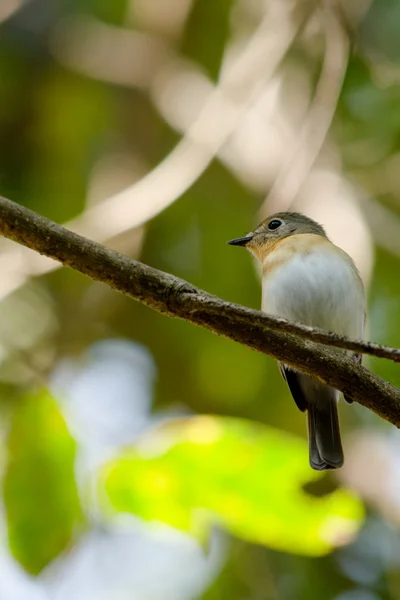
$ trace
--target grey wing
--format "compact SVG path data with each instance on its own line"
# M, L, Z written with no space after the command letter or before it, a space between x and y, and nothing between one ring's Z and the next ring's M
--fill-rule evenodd
M287 383L293 398L296 404L300 411L305 412L307 408L308 404L302 389L299 383L298 374L294 371L282 363L279 363L279 368L283 378Z
M343 451L341 443L337 407L337 391L303 374L298 373L281 363L279 365L282 375L286 381L297 406L303 412L307 411L309 446L309 458L311 467L316 470L336 469L343 464Z

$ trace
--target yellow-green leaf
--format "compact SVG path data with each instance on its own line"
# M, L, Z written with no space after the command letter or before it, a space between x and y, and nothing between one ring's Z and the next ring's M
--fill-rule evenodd
M132 513L146 520L162 522L193 534L204 540L206 536L204 530L213 521L221 524L232 533L252 542L260 543L279 550L314 556L325 554L335 547L348 542L353 538L362 523L364 510L362 502L347 490L339 489L322 497L311 496L304 489L304 485L325 476L309 468L306 442L281 431L243 420L205 416L171 422L142 438L135 448L129 450L106 466L101 477L101 489L105 490L107 503L113 510Z
M74 475L75 443L69 432L53 398L45 391L25 397L15 409L8 444L8 459L4 483L4 496L8 527L9 544L14 557L31 573L36 574L70 544L76 524L83 520Z

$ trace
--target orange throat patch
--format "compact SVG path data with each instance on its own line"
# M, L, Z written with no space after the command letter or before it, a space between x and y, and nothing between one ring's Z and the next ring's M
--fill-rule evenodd
M308 254L313 251L316 247L329 245L333 246L329 240L317 234L298 234L270 241L257 248L252 249L253 254L259 259L262 265L262 273L263 277L270 274L273 270L289 261L295 254Z

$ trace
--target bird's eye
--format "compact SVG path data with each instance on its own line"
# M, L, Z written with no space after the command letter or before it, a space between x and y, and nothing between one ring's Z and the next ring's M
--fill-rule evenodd
M273 230L277 229L278 228L282 225L282 221L281 221L277 219L273 219L268 225L268 229Z

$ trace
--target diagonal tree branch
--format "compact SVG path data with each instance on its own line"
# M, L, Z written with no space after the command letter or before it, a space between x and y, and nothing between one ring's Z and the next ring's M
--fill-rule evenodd
M360 341L351 340L337 335L288 322L242 306L226 302L172 275L165 273L127 257L76 234L29 210L7 199L0 197L0 234L64 264L131 297L168 316L180 318L203 327L268 355L319 379L336 388L400 428L400 390L382 380L341 353L320 344L342 348L391 359L400 362L400 350Z
M68 228L102 243L131 229L139 227L177 200L202 174L221 149L259 97L265 92L265 82L272 78L299 33L308 21L313 10L312 6L294 6L289 10L278 3L272 3L273 10L266 8L264 17L249 38L242 51L232 61L227 61L228 47L221 62L221 71L218 83L210 92L195 119L172 150L157 166L128 188L86 209L83 213L65 224ZM80 19L81 28L84 32L86 48L88 32L96 31L103 47L105 35L110 46L117 49L114 58L126 54L145 52L144 48L132 48L132 40L144 39L139 34L106 25L94 20ZM7 259L21 261L24 267L15 278L9 278L0 289L0 300L25 283L30 276L41 275L57 269L59 265L17 248L8 253ZM127 37L131 42L123 50L120 46L122 37L127 43ZM79 64L82 69L82 48L79 49ZM91 60L100 53L92 48ZM171 56L166 64L174 63L178 59ZM161 54L167 56L166 48L162 47ZM132 64L127 69L132 76ZM272 35L279 30L279 36ZM100 61L103 69L104 61ZM154 80L154 72L150 79Z

